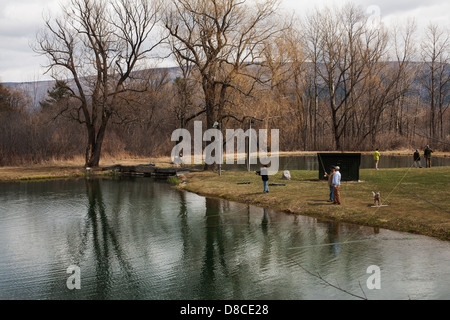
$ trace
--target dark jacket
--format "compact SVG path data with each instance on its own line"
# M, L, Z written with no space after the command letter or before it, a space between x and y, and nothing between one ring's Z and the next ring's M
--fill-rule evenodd
M433 150L429 148L427 148L424 150L424 154L425 158L430 158L431 156L431 152L432 154Z
M262 181L269 181L269 176L267 175L261 175L261 171L259 171L255 172L262 177Z
M420 159L420 153L419 152L415 152L414 155L414 161L420 161L421 157Z

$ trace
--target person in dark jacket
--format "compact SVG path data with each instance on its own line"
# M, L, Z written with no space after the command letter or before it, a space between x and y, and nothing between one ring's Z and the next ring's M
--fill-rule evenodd
M267 193L269 192L268 183L269 179L267 166L265 165L264 164L263 169L262 167L260 171L255 172L256 174L261 176L262 178L264 189L263 193Z
M422 168L420 161L421 160L419 151L418 150L417 148L413 156L414 162L415 167L418 168L416 167Z
M430 145L427 145L424 151L424 156L426 160L426 166L427 168L431 168L431 153L435 152L428 146Z
M330 169L330 173L329 175L326 171L325 173L325 177L328 177L328 184L330 191L329 198L328 202L334 202L334 192L333 185L332 183L335 172L335 166L331 166Z

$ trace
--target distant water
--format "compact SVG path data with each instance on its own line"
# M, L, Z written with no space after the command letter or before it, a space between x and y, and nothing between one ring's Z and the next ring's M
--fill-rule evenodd
M296 155L294 156L281 156L279 159L279 167L281 171L286 170L305 170L318 171L320 165L317 158L317 155ZM383 155L380 159L379 167L380 169L387 168L385 169L394 168L408 168L414 165L413 156ZM361 162L360 169L369 169L374 168L374 163L373 156L365 154L361 156ZM450 157L432 157L432 167L450 166ZM247 165L228 165L225 164L221 167L225 170L236 171L247 169ZM251 170L257 170L260 166L260 164L256 165L252 165ZM422 166L425 167L425 161L422 156Z
M308 272L316 274L350 292L373 299L450 299L450 243L427 237L319 220L222 200L208 199L191 193L174 190L167 183L155 181L149 178L122 178L118 179L56 180L52 182L0 183L0 299L149 299L153 300L218 299L283 299L356 299L348 294L327 285ZM370 290L367 285L370 275L366 270L371 266L379 266L381 290ZM74 275L67 272L67 267L79 266L81 289L68 290L67 280Z

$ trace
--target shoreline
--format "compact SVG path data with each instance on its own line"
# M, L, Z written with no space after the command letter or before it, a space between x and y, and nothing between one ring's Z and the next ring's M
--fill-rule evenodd
M450 242L450 191L447 184L450 179L450 167L435 167L430 169L416 169L412 168L372 170L374 169L360 169L362 183L344 182L342 188L343 206L333 206L326 202L328 194L326 181L318 181L316 171L291 171L292 181L281 180L281 172L271 177L269 183L284 184L286 186L272 186L268 195L261 194L262 184L259 177L251 172L240 172L224 171L221 177L215 172L194 172L186 176L187 183L181 183L174 187L206 197L223 199L282 211L288 214L304 215L323 220L334 221L429 236ZM72 179L90 176L96 177L111 176L111 173L99 169L88 173L80 164L64 162L23 167L0 167L0 182L21 182L60 179ZM170 158L125 159L102 161L101 165L106 166L115 164L132 165L147 163L155 163L159 166L170 166ZM371 208L372 200L371 191L380 191L383 199L389 206L385 208ZM251 183L247 185L236 185L244 180Z
M248 204L270 209L280 210L288 214L303 215L323 220L350 223L362 226L386 229L420 235L430 236L445 241L450 241L450 199L450 192L443 190L441 183L446 183L444 179L439 179L439 183L436 187L423 186L417 190L408 191L405 187L411 183L402 183L399 188L389 191L392 185L385 187L381 195L389 195L389 199L384 199L389 207L372 208L373 198L369 194L374 187L380 185L375 182L376 176L380 173L372 169L365 169L360 171L366 181L360 183L344 182L342 188L343 205L339 206L334 206L327 202L327 183L314 178L316 171L312 174L305 171L291 171L292 181L281 180L281 174L276 175L270 182L277 184L286 184L286 187L269 187L270 191L267 195L261 192L262 184L259 178L252 177L252 173L235 173L229 172L219 178L217 173L192 173L185 177L189 182L179 184L176 188L197 194L205 197L216 198ZM397 169L384 169L381 180L393 175L401 179L404 171ZM426 179L440 175L440 170L432 168L426 175ZM428 199L420 198L424 193L423 189L430 189ZM412 178L421 181L418 170L411 174ZM237 186L238 181L248 180L250 184ZM450 167L441 167L446 169L447 174L443 178L450 178ZM438 181L433 179L428 181Z

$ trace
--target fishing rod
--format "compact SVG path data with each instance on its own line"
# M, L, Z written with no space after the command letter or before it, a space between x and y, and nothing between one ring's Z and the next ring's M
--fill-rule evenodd
M443 141L435 138L433 138L429 136L422 134L421 134L414 132L414 134L424 138L426 138L430 140L436 141L443 144L450 145L450 143L446 142Z
M322 167L323 168L325 173L327 172L322 160L320 153L318 153L318 157L321 163Z

